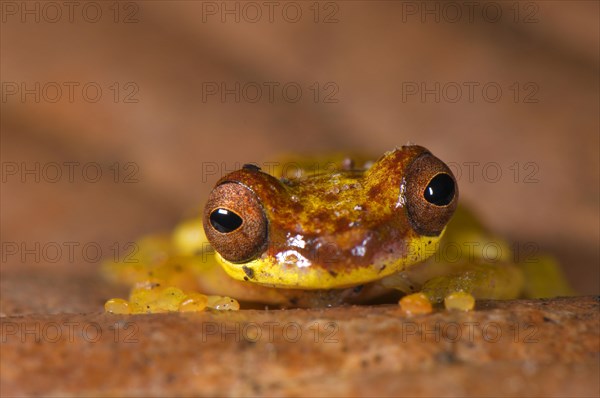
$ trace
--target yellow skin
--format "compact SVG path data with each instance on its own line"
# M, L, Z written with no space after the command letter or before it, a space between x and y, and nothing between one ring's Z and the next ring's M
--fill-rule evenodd
M546 297L571 293L556 263L549 257L526 260L533 262L515 263L508 244L487 232L465 208L456 207L458 191L450 170L424 148L411 145L387 153L376 162L354 164L340 157L318 162L308 159L282 163L272 174L285 177L279 180L254 167L247 167L223 177L210 195L203 217L184 221L178 225L170 236L149 236L138 241L136 252L118 262L105 262L103 270L108 279L133 285L129 300L111 299L104 305L107 311L115 313L152 313L170 311L239 310L238 300L287 307L316 307L369 302L401 291L400 307L408 314L429 313L436 303L443 303L447 309L469 310L475 307L475 299L507 299L521 297ZM241 226L221 231L214 214L224 209L241 217ZM423 192L431 187L445 195L436 205L423 200ZM430 184L440 174L444 174L441 186Z

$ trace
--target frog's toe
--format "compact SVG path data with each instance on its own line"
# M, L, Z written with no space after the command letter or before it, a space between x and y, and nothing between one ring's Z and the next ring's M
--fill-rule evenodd
M455 292L448 295L444 298L444 305L447 310L452 310L469 311L473 309L475 305L475 298L470 293L462 292Z
M104 306L106 312L116 314L130 314L131 312L128 300L117 298L107 300Z
M198 312L203 311L206 309L208 301L208 296L194 292L190 292L192 293L187 293L186 297L179 303L178 312Z
M223 311L236 311L240 309L240 306L238 301L232 298L224 296L208 296L207 304L207 308L214 310Z
M207 309L219 311L236 311L240 309L240 305L238 301L230 297L224 296L208 296L198 293L192 292L194 293L187 293L186 297L179 305L178 312L199 312Z
M433 309L431 302L425 294L421 293L414 293L405 296L400 299L399 304L402 310L408 315L427 314L431 313Z

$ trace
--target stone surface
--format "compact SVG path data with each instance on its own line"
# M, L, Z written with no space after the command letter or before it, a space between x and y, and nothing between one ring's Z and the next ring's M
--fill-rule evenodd
M3 396L28 395L94 396L99 395L203 395L265 395L318 396L322 395L415 396L597 396L600 386L599 297L587 297L527 301L481 302L473 313L438 312L425 316L405 317L395 305L345 307L319 310L248 310L226 313L177 314L118 316L101 313L7 316L0 319L2 331L1 386Z

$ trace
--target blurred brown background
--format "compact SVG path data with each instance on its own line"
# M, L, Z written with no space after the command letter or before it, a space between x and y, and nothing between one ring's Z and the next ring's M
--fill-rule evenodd
M517 243L526 256L534 248L558 255L572 284L582 293L599 294L599 11L597 2L482 2L470 7L460 3L428 2L275 2L271 9L261 2L147 2L83 2L71 8L60 2L3 2L1 35L2 277L3 312L98 310L111 291L95 292L99 261L94 251L99 246L104 256L121 255L140 234L170 229L180 218L197 213L217 177L247 162L263 162L284 153L367 152L377 155L409 141L421 144L459 171L460 199L471 204L490 227Z

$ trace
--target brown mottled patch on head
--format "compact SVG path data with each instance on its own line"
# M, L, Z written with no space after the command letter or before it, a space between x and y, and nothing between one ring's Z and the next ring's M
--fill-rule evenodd
M338 193L332 192L327 192L324 197L325 200L333 202L334 201L338 199L339 197Z
M350 226L351 221L349 217L339 217L341 218L337 218L333 221L335 224L335 229L340 232L348 231L351 227Z
M374 184L376 185L372 185L369 189L367 195L371 200L374 200L381 194L382 190L382 186L379 184Z

